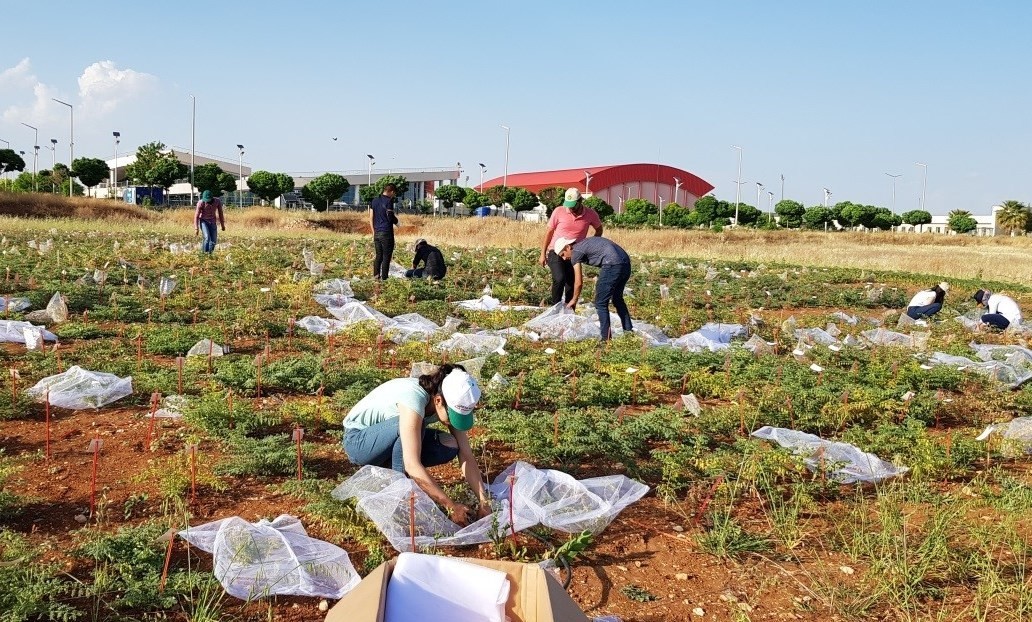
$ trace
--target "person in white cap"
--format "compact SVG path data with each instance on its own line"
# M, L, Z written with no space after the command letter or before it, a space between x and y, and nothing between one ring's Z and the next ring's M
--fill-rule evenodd
M574 267L575 279L573 298L566 306L574 310L583 287L582 263L600 268L595 287L594 305L599 319L601 341L606 341L611 339L609 305L611 301L616 309L624 331L629 332L633 330L630 314L623 297L624 290L631 274L631 264L629 256L620 246L608 239L599 237L591 237L578 242L571 238L558 238L554 243L554 252L565 260L571 261Z
M352 464L388 467L406 474L458 523L465 524L471 520L471 511L469 507L451 500L428 471L428 467L444 464L458 457L461 470L467 482L479 499L478 517L488 516L491 511L490 497L484 486L482 476L469 444L467 432L474 424L473 412L482 393L476 381L461 365L443 364L432 373L415 378L401 378L388 381L375 388L355 405L343 420L344 433L343 446ZM432 422L440 422L448 428L447 433L426 428Z
M407 278L428 278L438 281L445 277L447 269L443 255L438 248L430 244L424 239L420 238L416 242L414 248L415 253L411 270L404 272ZM420 268L420 263L424 263L424 267Z
M568 238L578 242L586 239L589 226L594 229L594 237L602 237L603 226L600 218L596 211L584 205L580 191L576 188L569 188L564 195L563 205L552 212L544 238L539 261L542 266L548 266L552 275L551 301L553 305L562 302L569 303L574 297L574 271L572 263L557 256L552 247L554 238Z
M992 292L986 289L978 289L973 297L977 304L986 306L986 313L981 316L981 320L984 324L1004 331L1012 325L1020 326L1023 318L1020 308L1014 299L1006 295Z
M912 319L916 320L929 317L939 312L942 308L945 294L949 291L949 284L946 282L942 282L937 285L927 290L920 291L912 298L907 307L906 314Z

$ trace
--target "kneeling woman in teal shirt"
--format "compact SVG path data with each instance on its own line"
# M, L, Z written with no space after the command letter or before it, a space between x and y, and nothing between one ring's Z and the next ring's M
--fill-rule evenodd
M465 524L470 521L470 507L451 501L427 471L427 467L444 464L458 456L463 476L480 501L479 516L487 516L491 511L491 505L469 443L467 432L473 425L473 411L480 398L481 391L476 381L460 365L446 364L439 367L436 372L415 378L403 378L387 381L370 392L351 409L343 421L344 432L343 447L354 464L390 467L409 476L436 502L448 511L455 523ZM449 433L428 429L427 425L438 420L448 428Z

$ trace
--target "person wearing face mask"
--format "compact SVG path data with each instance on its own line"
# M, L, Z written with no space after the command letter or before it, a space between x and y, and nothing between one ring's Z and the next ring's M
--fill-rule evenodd
M555 209L550 217L539 260L542 266L548 266L552 275L551 301L553 305L561 302L568 303L573 299L574 287L574 268L570 260L562 258L554 252L552 245L553 239L565 238L578 242L586 239L589 226L593 229L595 238L603 235L603 225L596 211L584 205L582 196L577 188L569 188L565 193L563 205Z
M478 518L489 515L492 508L482 475L469 444L467 433L474 424L473 412L481 394L477 381L459 364L443 364L432 373L415 378L400 378L387 381L371 391L352 408L343 420L344 433L343 446L352 464L385 467L406 474L459 524L467 524L472 518L471 508L451 500L426 468L444 464L458 457L460 468L468 484L479 500ZM433 422L441 422L449 431L445 432L427 428Z

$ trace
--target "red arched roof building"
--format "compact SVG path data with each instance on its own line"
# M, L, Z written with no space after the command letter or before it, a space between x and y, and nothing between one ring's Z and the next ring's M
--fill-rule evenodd
M604 200L621 213L623 201L633 198L643 198L658 204L661 197L664 203L676 202L682 205L692 206L696 200L715 188L712 184L685 170L660 164L639 163L629 164L522 173L508 174L507 182L510 187L520 187L535 192L552 186L573 187ZM497 177L484 183L480 190L502 184L504 177Z

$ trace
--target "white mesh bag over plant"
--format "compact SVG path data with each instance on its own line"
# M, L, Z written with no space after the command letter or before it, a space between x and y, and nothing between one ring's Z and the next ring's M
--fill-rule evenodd
M746 333L745 327L740 324L708 323L697 330L682 336L670 342L672 346L694 352L700 352L705 350L714 351L725 349L729 347L732 338Z
M465 353L476 356L489 354L504 348L506 342L506 338L487 332L482 331L474 334L454 333L451 337L433 346L436 350L444 352Z
M599 326L595 318L578 314L566 307L561 303L557 303L524 324L524 328L538 334L540 338L549 339L557 339L569 341L577 341L599 337Z
M307 316L296 322L296 326L317 335L324 336L338 333L346 327L344 323L336 319L329 319L316 316Z
M898 346L917 349L920 349L927 344L929 333L917 332L909 335L881 328L861 332L861 336L873 345L884 346Z
M823 469L830 471L831 478L842 483L869 482L876 482L908 472L908 467L898 467L882 460L873 454L864 452L852 444L825 440L815 435L788 429L765 426L753 432L752 436L767 440L771 440L803 457L808 467L814 470Z
M411 551L412 541L410 530L411 504L415 504L415 540L417 549L432 546L455 546L482 543L511 530L509 503L509 476L516 474L515 486L512 492L513 508L511 513L516 532L540 524L573 534L585 530L598 534L627 506L645 495L649 487L621 475L609 476L579 481L560 471L540 470L518 461L497 477L489 489L495 500L495 512L465 527L453 523L413 481L393 470L366 465L333 491L332 496L342 500L356 498L356 507L372 520L397 551Z
M54 322L58 323L66 321L69 313L66 302L60 292L56 292L49 301L46 308L46 312Z
M26 343L25 334L25 330L40 331L44 340L49 341L57 341L57 336L41 327L36 326L28 322L9 320L0 320L0 342Z
M215 343L211 339L204 338L191 347L187 353L187 356L203 356L207 357L209 354L213 357L220 357L224 355L225 351L223 347Z
M120 378L113 374L87 371L76 365L62 373L44 378L32 387L26 390L27 394L39 402L46 400L49 392L49 401L54 406L75 410L90 408L97 409L132 394L132 377Z
M987 440L992 433L999 433L1003 435L1004 441L1001 451L1006 457L1016 457L1022 454L1032 454L1032 417L1018 417L1009 422L989 425L976 440Z
M796 329L794 332L795 337L809 344L833 345L839 343L839 340L824 329L816 328L809 328L805 329Z
M341 307L328 307L327 311L341 322L345 326L366 321L373 321L383 326L388 326L392 324L393 320L377 310L363 302L357 300L349 302Z
M392 341L399 344L412 340L422 340L441 331L442 327L431 320L417 313L397 315L386 331Z
M338 295L345 296L350 298L354 298L354 293L350 285L349 281L340 278L322 281L313 286L313 290L316 294L325 295Z
M960 370L971 370L985 375L997 381L1005 388L1017 388L1032 378L1032 366L1024 359L1024 355L1020 353L1014 353L1005 361L994 360L984 361L977 361L964 357L938 352L934 352L926 362L930 365L944 365Z
M459 301L454 304L461 309L479 311L501 311L499 312L536 310L541 307L529 305L512 305L502 304L500 300L486 294L476 299Z
M245 600L280 594L339 599L353 589L361 579L344 550L332 544L309 537L297 517L282 515L271 521L264 519L252 524L236 516L180 531L178 535L200 549L213 554L215 576L230 595Z
M9 297L0 296L0 311L19 312L28 309L31 305L30 299L19 297Z

